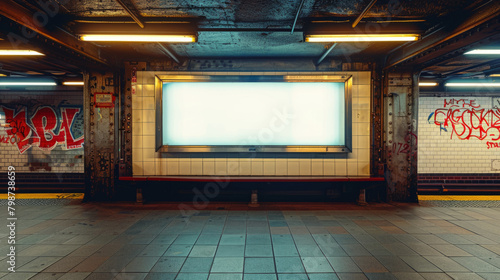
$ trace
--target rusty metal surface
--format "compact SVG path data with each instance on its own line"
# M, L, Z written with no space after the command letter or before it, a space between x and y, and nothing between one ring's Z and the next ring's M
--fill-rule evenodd
M418 111L416 99L418 101L418 76L414 75L410 72L402 72L396 73L386 73L386 87L384 91L384 129L385 155L387 164L386 177L388 185L388 192L390 200L414 202L417 200L417 149L418 139L416 115Z
M115 85L109 85L109 81L113 81L114 77L112 73L102 74L94 72L87 72L83 74L86 84L84 87L84 122L86 141L84 146L85 176L86 183L85 198L86 201L95 200L108 200L113 198L114 194L116 157L115 136L115 107L103 108L96 107L94 101L94 95L98 92L108 92L115 93Z

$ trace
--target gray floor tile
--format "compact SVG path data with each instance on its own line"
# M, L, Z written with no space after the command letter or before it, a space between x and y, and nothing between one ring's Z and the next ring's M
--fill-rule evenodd
M273 247L275 257L276 256L299 256L299 254L295 245L274 245Z
M219 245L216 253L216 257L243 257L245 253L245 246L243 245Z
M218 245L221 235L217 234L201 234L197 240L196 243L196 245Z
M173 244L167 249L164 255L165 256L188 256L193 246L194 245L177 245Z
M298 257L275 257L275 259L276 269L278 273L303 273L305 272L301 259Z
M367 280L367 278L364 273L337 273L337 277L338 276L340 280Z
M309 273L308 276L310 280L337 280L339 279L335 273Z
M179 245L191 245L195 244L196 240L198 239L199 235L195 234L179 234L172 244Z
M186 259L186 257L161 257L151 270L151 272L166 272L175 273L179 272Z
M207 280L209 274L207 273L179 273L175 279L176 280Z
M213 262L213 258L204 258L192 257L188 257L185 261L180 271L182 273L208 273L210 270Z
M459 273L451 272L447 274L454 280L484 280L484 278L479 275L475 273Z
M428 261L424 258L420 256L401 256L401 258L404 261L417 272L421 273L424 272L441 272L441 270L437 267Z
M380 273L365 273L366 277L370 280L397 280L397 278L392 274L388 272L384 272Z
M287 234L280 235L276 234L273 234L272 236L272 240L273 246L276 245L291 245L295 246L294 240L293 239L291 235Z
M177 275L177 273L148 273L146 277L145 276L145 280L174 280Z
M259 258L245 258L244 265L244 272L245 274L252 273L276 273L275 265L274 262L274 258L269 258L261 257Z
M158 261L160 257L135 257L131 262L126 265L122 272L128 272L126 273L133 272L149 272L157 261Z
M424 280L426 279L422 277L421 274L414 272L393 272L392 274L399 280Z
M272 257L273 255L272 246L270 245L249 245L247 244L245 248L245 256L248 257Z
M351 273L356 272L361 272L360 268L359 268L353 260L349 257L327 257L327 259L330 263L335 272L347 272Z
M296 245L297 249L301 257L324 257L324 255L322 251L319 246L315 245Z
M243 274L239 273L211 273L209 276L208 280L242 280L243 278Z
M278 274L278 280L308 280L308 278L307 274Z
M245 274L243 280L277 280L277 275L275 274Z
M247 234L246 239L246 244L249 245L271 245L271 238L269 234Z
M220 240L220 245L244 245L245 243L245 239L246 235L242 234L223 234Z
M189 257L214 257L216 252L217 246L213 245L195 245L192 249L189 255Z
M497 273L500 272L500 268L494 266L476 257L452 257L451 259L473 272L493 272Z
M325 257L302 257L301 259L305 269L307 273L311 273L330 272L334 272L328 261Z
M223 272L243 272L243 268L244 258L242 257L215 257L214 260L211 270L212 273Z

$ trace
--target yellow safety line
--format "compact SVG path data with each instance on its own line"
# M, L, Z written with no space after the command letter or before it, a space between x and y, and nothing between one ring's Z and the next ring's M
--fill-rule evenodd
M419 200L424 201L498 201L500 200L500 196L496 195L419 195Z
M83 193L15 193L15 198L18 199L83 199L84 195ZM0 194L0 199L6 199L8 198L8 194Z

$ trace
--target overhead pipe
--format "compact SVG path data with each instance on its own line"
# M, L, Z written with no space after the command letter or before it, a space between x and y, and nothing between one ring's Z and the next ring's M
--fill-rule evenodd
M180 61L179 60L172 51L171 51L161 43L158 43L158 44L163 52L167 54L169 56L178 64L180 64Z
M335 47L336 47L337 43L335 43L331 45L323 54L318 60L316 63L316 66L318 66Z
M140 18L140 15L138 14L134 11L129 8L123 1L124 0L116 0L125 10L136 23L142 28L144 28L145 27L143 22ZM133 6L133 4L129 2L128 4L129 4ZM127 2L129 1L127 0L126 0ZM134 8L135 10L135 7Z
M293 34L294 32L295 27L299 16L302 9L303 5L305 1L306 0L302 0L297 11L290 34Z
M373 6L377 0L371 0L371 1L365 8L361 13L354 21L352 25L352 26L354 29L357 25L367 13Z

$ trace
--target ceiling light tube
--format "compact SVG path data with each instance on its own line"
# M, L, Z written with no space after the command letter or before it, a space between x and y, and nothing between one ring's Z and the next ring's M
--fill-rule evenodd
M419 82L419 86L424 87L431 87L436 86L439 84L436 82Z
M450 87L500 87L500 83L487 82L481 83L476 82L474 83L462 83L454 82L452 83L446 83L445 86Z
M363 34L331 35L325 34L323 35L317 34L315 35L306 35L305 40L307 42L377 42L400 41L415 41L419 39L419 34Z
M463 54L469 54L486 55L500 55L500 49L476 49L469 51Z
M84 84L84 82L82 81L67 81L62 83L64 84L62 85L69 86L83 86Z
M500 77L500 74L490 74L489 77Z
M0 50L0 55L3 56L42 56L45 54L32 50L8 50L2 49L4 50Z
M84 41L90 41L113 42L159 42L182 43L188 43L197 41L195 35L135 35L103 34L85 34L80 36L80 39Z
M55 86L58 85L54 82L0 82L0 86Z

